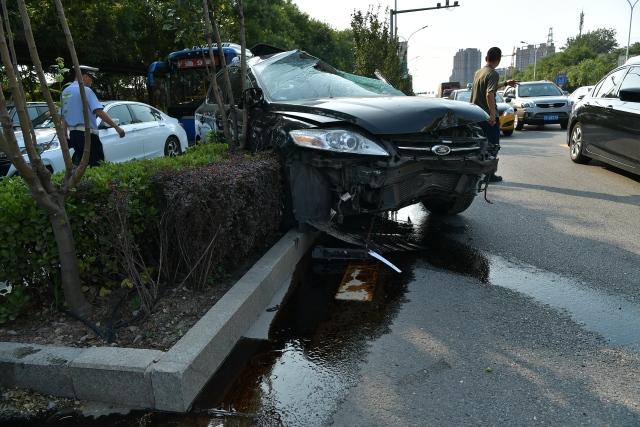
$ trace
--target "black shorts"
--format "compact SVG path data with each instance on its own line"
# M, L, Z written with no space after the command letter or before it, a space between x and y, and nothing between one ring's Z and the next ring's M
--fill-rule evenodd
M70 133L69 148L74 148L74 153L72 157L72 160L75 165L79 165L84 151L85 135L85 131L71 130ZM97 166L99 162L104 161L104 154L102 144L98 136L98 135L91 133L91 149L89 161L89 166Z

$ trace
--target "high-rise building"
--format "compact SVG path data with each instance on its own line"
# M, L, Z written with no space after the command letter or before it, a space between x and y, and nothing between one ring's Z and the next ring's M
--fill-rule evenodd
M460 82L462 88L468 84L473 82L474 74L481 66L481 62L482 54L480 50L473 48L468 48L466 49L460 49L455 55L453 59L453 68L450 80Z
M542 43L537 48L533 45L529 45L524 48L518 48L516 51L516 69L521 71L525 69L530 65L544 57L555 53L555 45L552 43Z

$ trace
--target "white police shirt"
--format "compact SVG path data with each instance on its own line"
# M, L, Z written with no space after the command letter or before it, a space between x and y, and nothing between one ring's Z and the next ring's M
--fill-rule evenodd
M61 95L61 113L66 122L69 127L84 126L84 121L82 103L78 81L75 81L64 89ZM95 110L104 108L91 88L86 85L84 88L89 108L90 128L97 131L97 122Z

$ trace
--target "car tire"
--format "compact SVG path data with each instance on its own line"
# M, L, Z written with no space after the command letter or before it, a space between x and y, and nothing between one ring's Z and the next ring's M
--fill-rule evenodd
M180 142L177 137L173 136L169 136L166 141L164 148L164 155L169 157L176 156L182 154L182 150L181 147Z
M514 126L516 130L520 130L519 131L523 129L524 123L519 117L517 113L516 114L514 120Z
M566 130L568 127L568 121L562 121L560 124L560 126L562 130Z
M503 131L503 135L504 137L508 137L512 135L514 131L515 130L506 130L508 131Z
M591 159L583 154L584 147L583 143L582 134L582 127L581 123L577 123L571 131L570 144L570 157L573 162L581 164L587 164Z
M456 196L452 199L445 200L441 199L426 199L422 201L423 206L431 213L437 215L455 215L464 211L469 208L476 196L472 194L464 194Z

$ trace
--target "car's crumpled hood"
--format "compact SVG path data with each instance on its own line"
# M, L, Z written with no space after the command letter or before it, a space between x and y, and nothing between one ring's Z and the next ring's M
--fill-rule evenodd
M565 96L543 96L539 97L526 97L518 99L523 102L538 103L546 103L544 104L553 103L568 103L568 98Z
M34 129L36 137L36 143L48 143L57 138L56 132L56 128L45 128L41 129ZM18 145L21 148L25 146L24 142L23 133L22 131L16 131L15 134Z
M480 108L472 104L438 98L429 98L414 96L396 96L392 97L340 98L294 101L283 103L272 104L272 111L308 121L312 121L325 126L332 123L348 122L363 128L369 132L376 135L393 134L405 134L435 131L470 123L476 123L487 119L488 115Z

